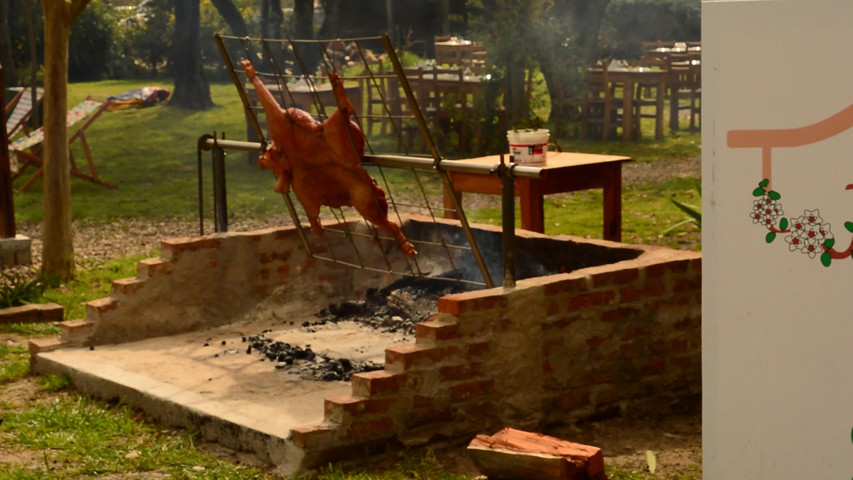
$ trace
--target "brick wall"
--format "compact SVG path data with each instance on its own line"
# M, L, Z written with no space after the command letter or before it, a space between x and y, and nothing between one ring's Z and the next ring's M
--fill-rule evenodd
M326 399L326 423L317 434L324 440L312 442L311 430L300 431L299 439L310 454L307 461L324 459L323 450L332 444L375 449L378 443L414 445L445 437L459 439L479 433L491 433L505 426L534 429L550 424L619 415L632 416L698 406L701 382L700 347L701 324L701 256L696 253L647 248L639 258L564 274L519 281L515 289L500 288L446 296L439 300L439 314L416 328L416 343L387 348L385 371L354 375L351 396Z
M362 457L402 445L417 445L443 438L459 439L509 426L529 430L548 424L615 415L637 415L696 404L700 391L701 255L697 253L519 232L523 244L536 248L531 242L541 239L551 248L587 252L621 249L613 263L518 281L516 288L496 288L450 295L439 299L439 314L417 326L415 343L386 348L385 370L354 375L350 394L326 399L324 424L292 431L288 445L301 451L301 468L310 468L347 457ZM65 340L77 344L120 342L223 324L238 319L264 301L296 302L314 299L328 305L364 288L389 282L389 276L308 259L293 228L287 228L163 241L161 258L140 261L138 277L114 282L111 296L88 303L87 320L65 322Z

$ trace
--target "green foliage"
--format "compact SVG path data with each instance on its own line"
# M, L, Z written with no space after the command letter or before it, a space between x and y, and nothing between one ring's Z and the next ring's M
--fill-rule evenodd
M0 308L4 308L22 305L35 302L40 298L44 291L45 286L43 280L38 276L32 277L20 271L5 271L0 271Z
M15 346L0 344L0 386L9 382L15 381L26 376L29 370L29 353L27 347Z
M136 420L136 412L122 404L110 405L94 402L80 395L58 395L53 402L33 404L22 410L4 412L3 422L0 427L4 444L44 452L52 474L58 478L69 478L110 476L120 478L132 472L155 472L176 478L262 478L262 472L215 458L196 449L191 436L158 428Z
M110 293L112 282L118 279L134 277L137 272L138 260L155 256L152 251L151 254L114 259L96 268L79 268L76 273L75 278L67 283L46 291L43 298L47 301L54 302L63 306L66 318L85 318L86 314L85 302L106 296Z
M683 203L673 197L669 199L676 207L687 215L687 219L663 231L665 235L685 225L691 224L701 230L702 222L701 207L699 207ZM695 190L701 199L701 184L697 181L695 185Z
M174 18L171 12L171 6L169 0L144 0L135 8L131 8L129 13L121 24L122 33L127 43L129 55L135 59L135 64L149 75L155 76L166 70L167 63L170 50Z
M66 375L56 375L50 374L45 376L39 377L38 384L43 391L52 392L56 392L68 388L71 384L71 379Z
M616 58L637 59L642 55L642 41L699 41L701 37L701 0L612 0L608 8L607 15L602 23L600 35L603 56Z

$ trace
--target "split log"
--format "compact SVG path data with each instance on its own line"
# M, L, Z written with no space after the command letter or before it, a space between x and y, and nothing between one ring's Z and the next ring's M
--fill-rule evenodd
M603 456L600 448L571 442L537 433L526 432L507 427L492 436L478 435L470 442L467 450L478 469L491 480L525 480L534 478L542 480L607 480L604 470Z

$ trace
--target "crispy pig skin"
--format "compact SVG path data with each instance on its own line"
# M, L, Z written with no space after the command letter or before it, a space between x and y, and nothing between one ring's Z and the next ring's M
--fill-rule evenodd
M324 232L319 220L320 207L324 205L332 207L352 206L368 221L391 232L406 255L413 256L417 253L395 222L388 220L388 206L385 193L377 183L361 166L364 150L364 135L350 117L355 110L346 96L342 81L335 72L328 74L339 106L323 123L315 120L309 113L297 108L282 108L257 75L250 60L243 60L241 64L254 87L266 115L272 141L259 159L259 167L273 171L276 177L275 191L285 195L292 189L305 211L313 231L321 238Z

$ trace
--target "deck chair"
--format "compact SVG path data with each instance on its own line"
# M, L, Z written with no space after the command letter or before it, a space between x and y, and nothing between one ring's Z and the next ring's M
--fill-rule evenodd
M100 179L97 172L85 134L86 129L106 110L108 103L87 99L67 112L67 124L69 128L85 119L85 121L68 139L70 166L72 175L109 188L117 188L116 186ZM21 176L28 167L36 167L36 172L20 187L19 192L25 191L36 180L43 174L43 162L42 155L43 151L44 127L40 128L9 144L10 159L12 162L13 180ZM70 149L71 145L79 139L88 163L88 171L82 171L78 167Z
M32 90L29 88L21 88L9 103L5 107L7 137L11 139L21 130L26 134L30 133L27 123L33 112L42 101L43 93L43 88L36 88L36 101L34 106L32 100Z

